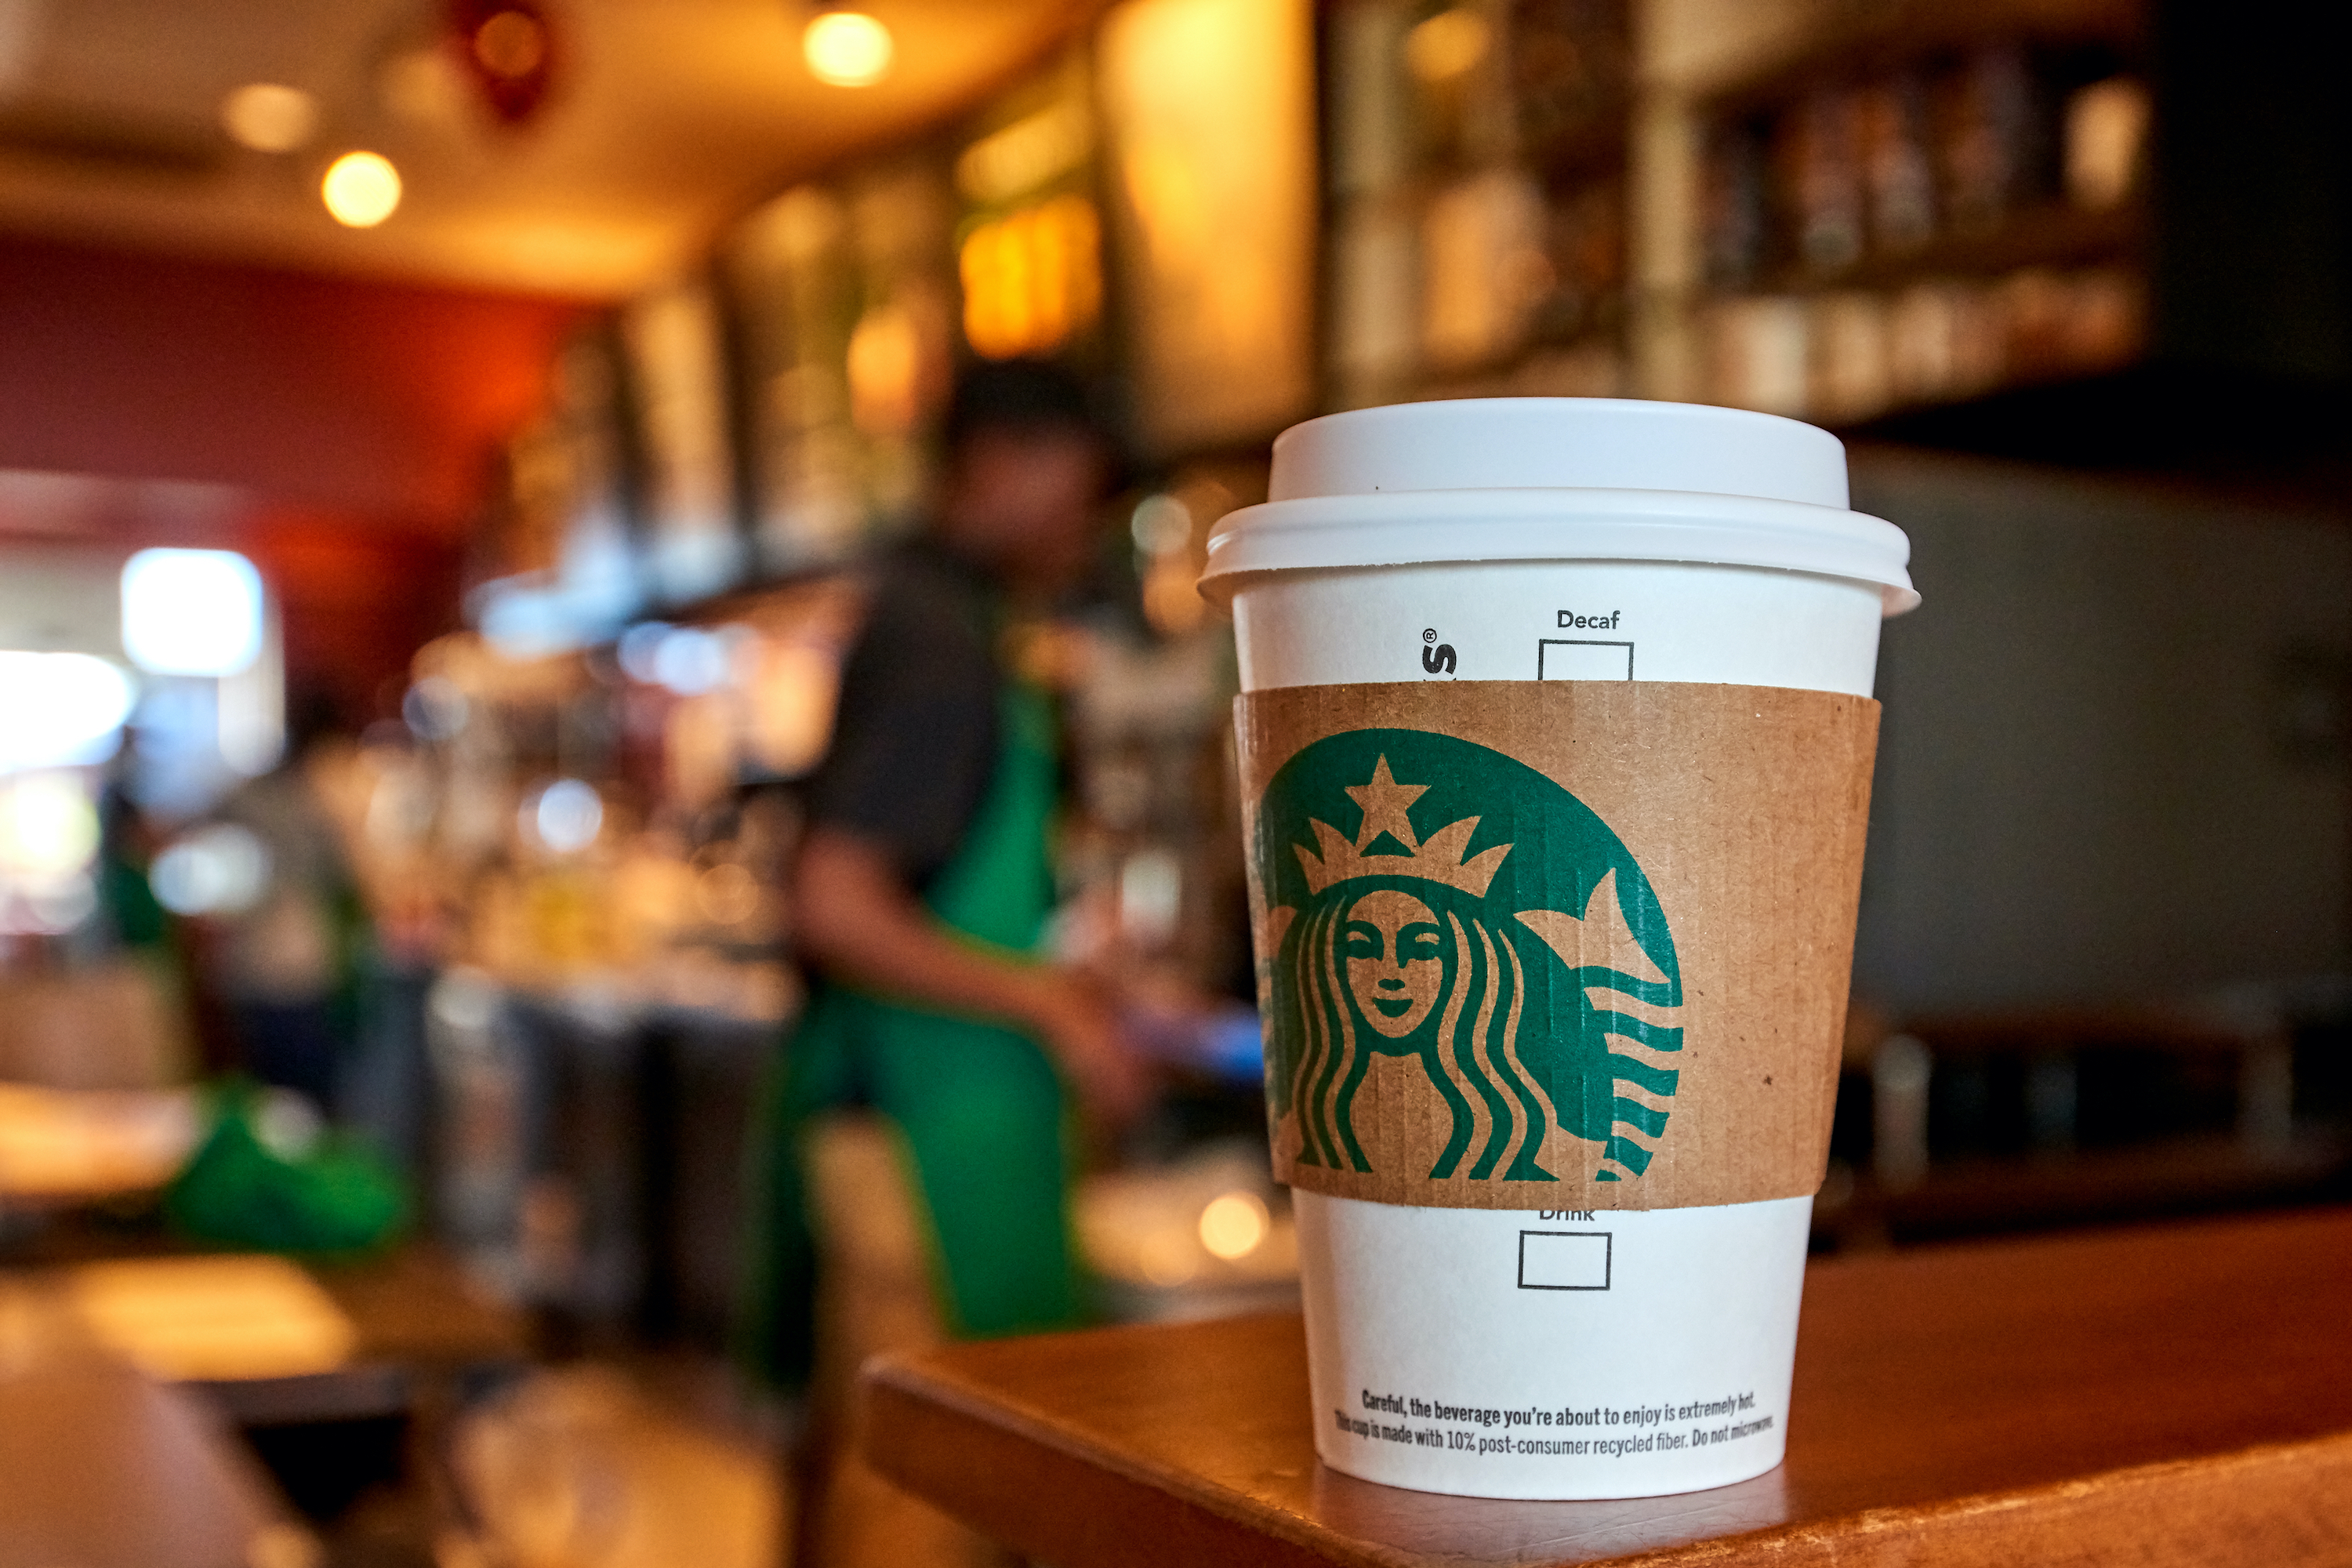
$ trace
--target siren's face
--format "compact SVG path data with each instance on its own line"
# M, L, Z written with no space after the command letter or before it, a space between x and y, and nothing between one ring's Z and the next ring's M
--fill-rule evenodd
M1349 911L1342 936L1347 983L1365 1020L1381 1035L1396 1039L1411 1034L1424 1021L1444 989L1444 931L1428 905L1399 889L1379 889L1363 896Z

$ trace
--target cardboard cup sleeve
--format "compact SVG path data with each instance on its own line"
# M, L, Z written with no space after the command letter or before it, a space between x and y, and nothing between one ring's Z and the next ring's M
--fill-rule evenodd
M1825 1173L1880 708L1867 698L1814 690L1701 683L1468 681L1288 687L1238 698L1236 721L1276 1177L1311 1192L1391 1205L1501 1210L1688 1208L1812 1194Z

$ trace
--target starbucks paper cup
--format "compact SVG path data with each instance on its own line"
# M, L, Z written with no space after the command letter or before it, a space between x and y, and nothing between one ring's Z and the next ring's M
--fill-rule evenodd
M1336 415L1292 428L1276 443L1270 501L1233 515L1213 538L1202 591L1233 609L1243 679L1237 721L1276 1173L1295 1188L1318 1452L1334 1469L1404 1488L1513 1499L1618 1498L1700 1489L1759 1475L1780 1461L1811 1204L1825 1168L1876 731L1872 689L1880 619L1915 605L1901 531L1848 510L1843 447L1794 421L1718 408L1601 400L1525 399L1415 404Z

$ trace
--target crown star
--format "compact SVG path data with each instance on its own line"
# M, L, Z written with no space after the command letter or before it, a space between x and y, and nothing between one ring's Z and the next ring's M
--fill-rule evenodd
M1394 780L1384 754L1378 760L1372 780L1364 786L1344 786L1344 792L1363 810L1363 821L1353 847L1360 851L1386 831L1410 850L1418 850L1421 845L1409 820L1408 809L1430 786L1398 784Z
M1303 845L1293 845L1312 895L1342 881L1369 877L1408 877L1445 884L1483 898L1512 845L1495 846L1472 858L1465 853L1480 818L1466 816L1437 831L1424 843L1415 836L1405 816L1407 807L1430 786L1397 784L1383 756L1367 786L1346 786L1346 793L1364 808L1365 823L1354 841L1326 822L1310 820L1321 854ZM1412 853L1366 855L1361 850L1385 831L1408 847Z

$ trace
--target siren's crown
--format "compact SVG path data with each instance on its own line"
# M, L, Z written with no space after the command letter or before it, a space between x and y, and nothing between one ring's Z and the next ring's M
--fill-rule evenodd
M1294 845L1311 894L1340 882L1370 877L1408 877L1439 882L1483 898L1512 845L1496 846L1465 859L1468 844L1480 818L1472 816L1449 825L1422 842L1408 819L1408 808L1428 786L1397 784L1383 755L1366 786L1348 786L1345 791L1363 810L1363 823L1354 841L1320 819L1310 821L1322 852L1319 857L1303 845ZM1408 854L1365 854L1366 847L1384 834L1400 842Z

